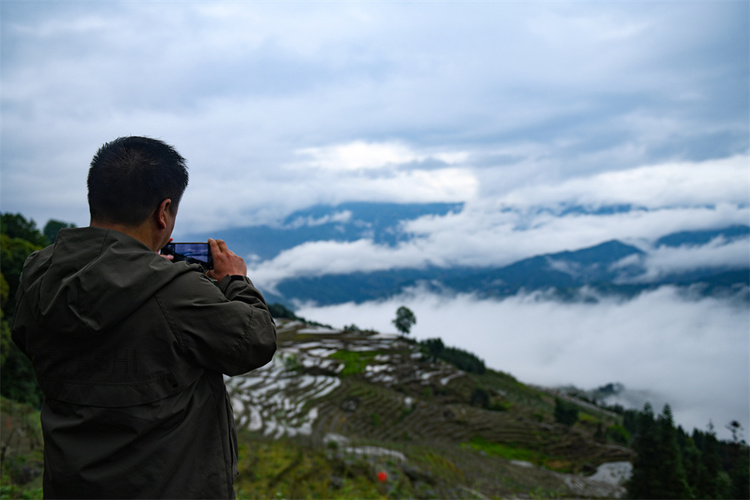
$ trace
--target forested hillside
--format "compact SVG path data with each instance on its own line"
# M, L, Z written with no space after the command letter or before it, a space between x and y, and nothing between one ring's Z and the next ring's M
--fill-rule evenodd
M387 335L350 325L341 330L307 322L281 304L271 306L279 331L279 349L273 361L263 368L227 381L240 437L240 476L236 485L239 498L496 498L519 497L748 498L748 448L738 422L719 423L731 429L733 440L718 440L713 429L687 431L675 425L668 405L657 416L649 404L641 410L604 406L584 392L528 386L509 374L486 367L481 357L434 338L419 342L409 338L408 322L400 335ZM39 414L42 399L29 363L10 340L14 295L23 262L29 253L51 242L64 222L50 221L42 230L19 214L1 214L2 321L2 402L0 406L2 477L0 487L1 498L35 498L41 494L41 442Z

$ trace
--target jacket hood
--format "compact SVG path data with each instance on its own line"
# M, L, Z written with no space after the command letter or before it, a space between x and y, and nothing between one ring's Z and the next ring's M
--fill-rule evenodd
M158 255L141 242L125 234L113 230L91 227L60 230L54 245L34 253L27 259L21 279L21 290L38 316L40 326L67 334L88 332L94 334L105 331L121 322L166 284L184 272L194 272L198 267L179 262L174 263Z

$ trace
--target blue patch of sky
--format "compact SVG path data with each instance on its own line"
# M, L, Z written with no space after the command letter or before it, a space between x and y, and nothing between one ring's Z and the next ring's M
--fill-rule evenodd
M718 237L722 237L728 242L736 241L742 239L746 239L750 233L750 227L745 225L738 225L725 228L708 230L692 231L684 231L675 233L662 237L655 242L655 246L677 247L687 245L703 245Z

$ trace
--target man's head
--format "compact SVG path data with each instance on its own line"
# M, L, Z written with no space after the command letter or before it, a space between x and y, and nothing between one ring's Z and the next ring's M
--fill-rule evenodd
M171 199L169 209L174 218L181 198L188 183L188 175L185 160L174 148L161 141L149 138L133 136L119 138L105 144L101 147L92 160L88 175L88 201L92 221L133 227L142 224L158 209L164 200Z

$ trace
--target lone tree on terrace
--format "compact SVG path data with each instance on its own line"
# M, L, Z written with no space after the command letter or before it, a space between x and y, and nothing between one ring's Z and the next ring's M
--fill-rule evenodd
M396 314L396 318L391 322L396 326L397 330L403 334L409 334L412 326L417 323L416 317L412 311L408 307L402 306L398 308Z

